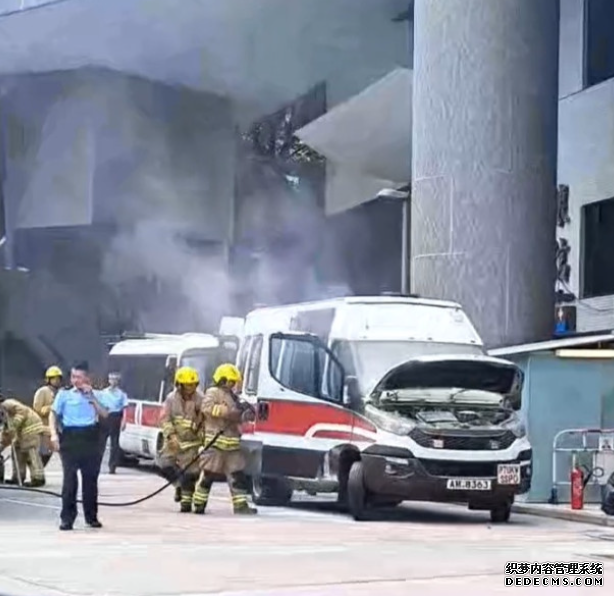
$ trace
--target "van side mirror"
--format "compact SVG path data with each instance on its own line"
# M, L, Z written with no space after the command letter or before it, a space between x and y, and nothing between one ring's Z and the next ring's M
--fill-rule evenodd
M362 397L360 391L357 377L353 376L347 376L345 380L343 392L343 404L347 407L354 409L358 408L362 402Z

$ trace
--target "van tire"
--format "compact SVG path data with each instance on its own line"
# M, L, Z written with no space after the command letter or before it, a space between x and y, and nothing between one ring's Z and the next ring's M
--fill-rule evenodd
M496 524L505 523L509 522L511 514L512 508L511 503L504 502L497 505L490 510L490 516L491 522Z
M286 506L291 502L293 494L293 490L289 483L283 479L279 478L263 478L259 476L252 478L252 497L255 504L261 506Z
M134 468L139 465L140 461L136 456L127 455L124 451L120 449L118 459L118 467L130 468Z
M347 504L349 512L355 521L364 521L368 519L368 493L364 481L364 477L363 462L357 461L352 464L349 472L347 488Z

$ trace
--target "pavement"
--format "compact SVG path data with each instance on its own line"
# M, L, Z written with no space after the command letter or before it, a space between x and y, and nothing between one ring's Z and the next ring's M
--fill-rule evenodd
M594 504L586 504L582 510L572 510L568 503L556 505L527 503L518 503L513 506L516 513L534 515L549 518L577 522L599 526L614 527L614 516L608 516L601 511L600 505Z
M505 594L504 569L508 561L548 562L597 561L605 565L604 587L614 581L614 531L589 524L516 513L508 524L491 525L486 512L471 512L456 506L410 504L382 512L374 521L358 523L335 511L329 499L301 497L289 508L261 508L255 518L233 517L225 485L215 485L209 511L205 517L178 513L170 490L135 507L101 507L100 518L105 527L99 530L82 527L82 517L73 532L57 531L59 504L56 497L0 489L0 594L15 596L129 596L196 596L208 594L235 596L404 596L419 589L421 596L434 596L469 590L475 596ZM161 479L141 469L121 469L117 475L100 475L100 501L115 503L140 497L160 487ZM51 461L47 488L58 490L62 480L57 461ZM596 594L595 587L574 586L570 594ZM553 593L561 587L541 587L541 594Z

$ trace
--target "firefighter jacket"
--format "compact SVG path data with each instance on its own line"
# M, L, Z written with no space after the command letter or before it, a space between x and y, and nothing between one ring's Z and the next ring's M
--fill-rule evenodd
M23 451L27 451L31 449L39 449L42 437L49 434L49 431L45 428L39 415L31 408L14 399L7 399L1 405L6 414L6 422L2 431L1 440L3 447L8 446L11 442L15 441L16 448Z
M33 405L33 409L40 417L44 425L48 427L49 425L49 416L54 399L57 392L54 388L49 385L44 385L37 390L34 396Z
M213 387L206 390L203 406L203 413L205 421L205 444L209 444L215 437L217 433L221 433L207 451L203 452L201 458L201 469L206 473L230 475L245 468L245 460L240 443L241 431L240 426L246 414L238 399L229 389L218 387Z
M160 458L167 461L172 460L182 469L189 465L188 471L198 473L198 461L193 462L197 457L199 448L203 445L204 433L204 427L201 409L203 400L203 393L198 391L188 398L184 398L178 390L174 390L166 398L162 408L160 423L164 440Z

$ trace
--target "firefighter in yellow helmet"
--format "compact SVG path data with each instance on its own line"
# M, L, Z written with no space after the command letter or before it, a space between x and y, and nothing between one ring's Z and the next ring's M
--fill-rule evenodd
M33 402L33 409L40 417L44 426L49 430L49 416L53 402L58 391L62 384L63 376L62 370L57 366L53 365L48 368L45 373L45 384L38 389L34 395ZM49 441L45 438L51 434L43 436L41 447L41 458L45 468L53 454Z
M194 497L195 512L204 514L213 482L220 476L225 477L229 486L234 512L238 514L254 514L258 511L248 504L248 483L244 471L246 462L240 447L241 423L254 419L254 412L249 405L239 399L234 390L240 388L242 381L240 371L232 364L222 364L215 371L213 377L215 385L206 391L203 406L206 433L205 440L207 445L221 432L209 449L201 454L201 472Z
M189 367L180 367L175 374L175 389L167 396L163 406L160 422L164 441L160 456L160 461L173 464L174 472L181 471L180 486L181 491L180 506L180 512L191 512L195 486L199 474L198 459L199 448L203 445L204 431L202 412L203 394L198 390L199 380L198 372L194 369Z
M42 436L49 433L43 424L39 415L31 408L14 399L8 399L0 395L0 407L2 411L4 422L0 436L0 450L4 450L7 446L12 446L13 471L11 480L7 481L7 484L25 483L25 478L28 468L30 473L30 481L29 486L36 487L41 487L45 485L44 469L40 454Z

